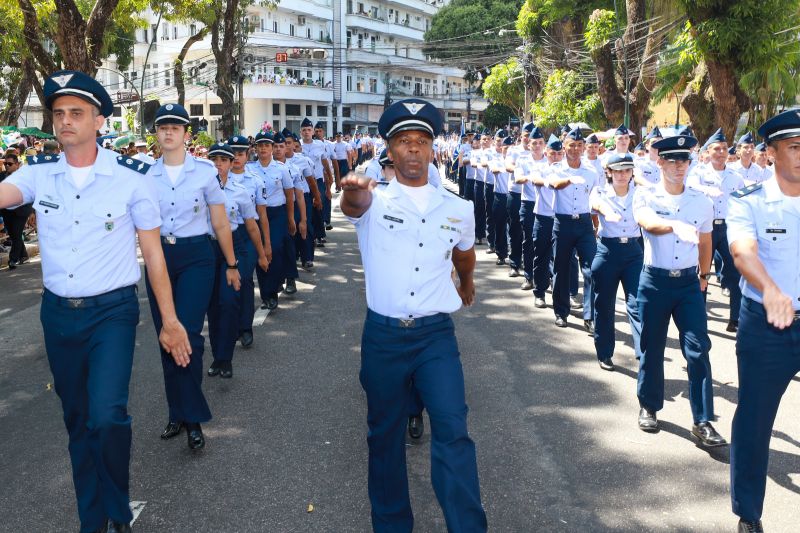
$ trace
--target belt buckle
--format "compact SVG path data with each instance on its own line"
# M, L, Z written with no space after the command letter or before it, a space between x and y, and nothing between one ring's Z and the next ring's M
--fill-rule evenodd
M629 242L629 238L627 237L621 237L620 239L619 237L619 242L623 244L627 244Z
M400 327L405 328L411 328L415 326L415 319L411 318L412 319L399 319L399 321Z
M167 244L174 245L176 244L177 240L175 236L167 236L164 238Z
M681 275L681 270L677 269L674 269L669 271L669 277L680 277Z
M580 215L578 214L572 214L571 216L573 220L576 220L580 218Z
M81 307L83 305L84 301L83 299L75 298L68 298L67 301L69 306L74 309Z
M714 225L720 225L724 223L726 221L723 219L714 219L713 222Z

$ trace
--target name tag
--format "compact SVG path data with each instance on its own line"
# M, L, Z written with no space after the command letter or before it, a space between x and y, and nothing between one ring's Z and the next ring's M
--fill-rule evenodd
M43 201L45 200L40 200L38 203L43 206L55 209L59 209L60 205L49 202Z
M766 231L767 234L786 234L787 230L786 229L776 228L767 228Z
M383 218L390 221L398 223L404 223L404 220L399 218L394 217L389 215L383 215Z
M671 212L665 211L658 211L657 209L656 214L663 216L671 216L672 214Z
M456 232L460 231L456 228L446 225L441 225L440 228L443 229L455 232Z

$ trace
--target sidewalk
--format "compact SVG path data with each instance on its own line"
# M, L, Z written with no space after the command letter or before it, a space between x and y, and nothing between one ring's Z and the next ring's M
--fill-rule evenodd
M28 254L30 258L32 258L39 255L39 251L38 240L34 240L25 243ZM9 254L5 251L0 251L0 268L7 267ZM4 248L0 248L1 250Z

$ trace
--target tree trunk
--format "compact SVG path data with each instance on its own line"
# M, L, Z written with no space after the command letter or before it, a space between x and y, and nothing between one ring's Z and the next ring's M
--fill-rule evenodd
M81 71L91 76L95 74L101 62L104 36L110 20L119 0L97 0L87 22L83 17L74 0L54 0L58 17L57 29L53 37L58 45L66 69Z
M234 78L232 70L234 65L234 53L239 37L239 12L237 0L222 0L215 6L216 16L211 28L212 42L212 51L216 59L217 67L215 80L217 85L216 92L222 102L223 113L221 117L219 126L222 132L223 136L227 137L233 134L235 128L234 121L234 111L236 103L234 96Z
M31 82L39 100L42 104L42 113L43 117L42 124L38 127L44 132L53 134L54 132L53 128L52 113L44 105L45 98L44 97L43 87L37 76L31 76Z
M707 68L702 61L695 69L695 77L688 85L682 99L682 106L689 117L689 123L695 136L702 144L715 130L715 106L713 98Z
M711 85L713 89L715 106L715 119L717 127L721 127L729 143L733 142L739 119L743 112L747 110L749 103L749 99L743 92L739 86L738 79L733 65L721 63L707 58L706 64Z
M31 59L25 58L22 62L21 74L19 79L15 80L9 93L9 97L5 107L0 115L0 123L4 124L13 125L17 123L29 95L32 89L32 83L31 78L36 76Z
M27 48L27 52L31 55L37 64L39 70L44 73L49 74L57 70L57 66L51 55L46 51L42 43L41 38L42 31L39 24L36 16L36 12L31 0L18 0L18 4L23 15L23 36Z
M608 43L601 48L591 52L591 56L594 63L598 87L598 94L603 105L605 115L610 123L617 125L623 123L625 104L624 95L617 82L615 70L612 59L612 44Z
M178 102L182 107L185 102L185 86L183 78L183 63L187 55L190 48L196 43L204 39L209 30L208 27L205 27L188 39L182 48L181 51L175 61L174 72L175 87L178 95Z

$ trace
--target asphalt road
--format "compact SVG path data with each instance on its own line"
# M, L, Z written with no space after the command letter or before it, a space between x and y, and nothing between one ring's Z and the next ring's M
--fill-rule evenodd
M565 330L553 326L553 309L534 309L532 295L519 290L520 279L512 279L479 247L476 305L454 315L466 378L470 431L477 445L482 497L492 532L673 531L734 531L737 519L730 513L728 448L704 451L693 442L684 362L671 329L666 366L666 406L660 414L662 432L652 435L637 430L636 365L622 309L618 304L616 372L603 372L597 365L592 341L575 318ZM365 311L363 275L354 229L336 212L327 248L321 250L313 273L301 273L296 296L282 297L280 307L255 330L255 348L235 352L233 380L206 379L204 386L215 418L204 427L208 445L201 453L190 453L182 436L166 443L158 437L167 420L161 367L149 309L143 296L130 400L134 432L131 471L131 497L137 504L136 532L367 532L370 527L366 480L367 451L365 399L358 381L360 335ZM59 400L52 389L39 320L40 268L34 263L0 275L0 531L77 532L78 524ZM774 430L764 523L769 532L796 532L800 521L800 388L793 382L783 401ZM728 312L718 286L712 286L708 305L718 429L728 439L737 393L734 337L724 331ZM408 468L417 532L436 532L446 530L429 479L429 431L420 442L408 445Z

